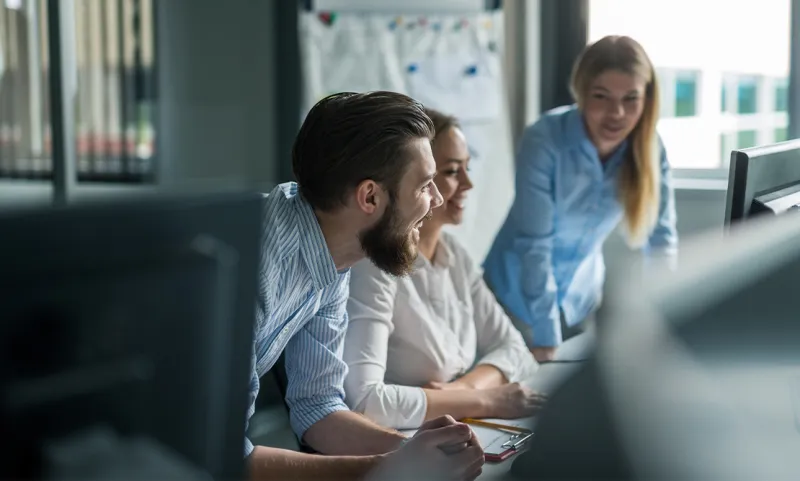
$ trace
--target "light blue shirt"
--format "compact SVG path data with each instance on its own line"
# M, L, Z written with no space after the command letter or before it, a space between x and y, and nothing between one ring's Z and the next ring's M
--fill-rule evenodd
M516 197L504 224L498 234L484 263L486 279L501 303L517 318L531 326L534 346L556 346L562 341L560 317L562 311L567 325L576 325L599 305L605 274L605 266L602 251L604 241L622 220L623 212L618 198L617 177L628 146L626 141L604 164L587 134L580 111L574 105L550 111L524 132L516 161ZM661 144L661 174L660 201L657 222L643 250L671 256L677 254L676 216L670 170L665 151Z
M256 327L250 387L250 405L247 416L248 421L254 413L260 378L275 364L284 348L288 385L286 399L290 409L290 421L294 432L301 439L308 428L331 413L346 409L343 384L348 368L342 360L343 343L348 321L346 308L349 291L349 269L338 273L312 208L298 193L296 183L286 183L275 188L264 200L263 246L256 313ZM245 456L253 451L253 443L245 439Z

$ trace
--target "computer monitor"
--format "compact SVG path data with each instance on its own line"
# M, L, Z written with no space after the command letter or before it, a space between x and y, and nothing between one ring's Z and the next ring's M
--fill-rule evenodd
M739 226L737 235L720 237L715 231L689 240L683 244L681 268L675 272L647 273L634 278L628 268L610 274L599 316L605 327L598 334L595 355L583 369L553 394L538 419L535 442L516 461L512 472L520 478L649 480L654 479L754 479L789 480L800 479L800 345L800 301L795 292L800 273L800 216L757 217Z
M160 454L216 479L243 479L245 422L248 398L261 223L261 195L251 194L217 194L208 196L130 200L50 210L0 214L0 291L2 295L0 328L0 479L83 478L101 458L112 473L123 473L127 479L153 479L172 477ZM157 456L134 455L134 447L144 442L156 447ZM107 452L114 439L120 440L118 459ZM89 466L76 465L75 452L85 455ZM122 469L109 459L127 460L134 465ZM145 467L148 458L157 464Z
M752 216L763 214L779 215L799 208L800 204L800 139L780 143L732 151L731 156L726 204L725 225L727 226Z

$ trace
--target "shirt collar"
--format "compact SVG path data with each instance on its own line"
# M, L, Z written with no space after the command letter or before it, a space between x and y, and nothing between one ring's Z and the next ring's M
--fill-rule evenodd
M292 195L290 199L294 204L296 215L296 224L298 228L300 251L306 262L315 289L323 289L336 281L338 274L336 267L318 221L311 205L298 192L294 182L281 185L285 193Z
M414 266L420 268L439 267L452 267L455 261L454 256L452 251L444 240L444 236L442 236L437 244L433 262L431 262L423 255L418 255Z

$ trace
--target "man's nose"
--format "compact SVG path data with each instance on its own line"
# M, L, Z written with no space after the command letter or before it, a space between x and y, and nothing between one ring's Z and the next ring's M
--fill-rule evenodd
M437 187L435 183L431 183L432 187L432 192L431 209L440 207L443 203L443 197Z

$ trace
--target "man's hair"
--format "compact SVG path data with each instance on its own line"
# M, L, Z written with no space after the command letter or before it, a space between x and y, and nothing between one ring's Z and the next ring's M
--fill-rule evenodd
M339 93L324 98L310 110L295 140L292 152L293 169L301 195L315 208L325 211L330 211L344 205L347 194L361 182L370 179L380 184L394 196L410 160L408 146L411 141L421 138L433 139L434 127L422 104L407 96L395 92L376 91L367 93Z

